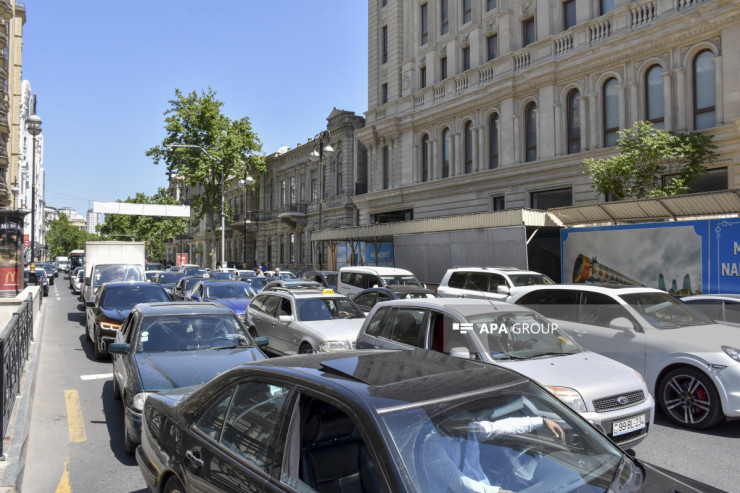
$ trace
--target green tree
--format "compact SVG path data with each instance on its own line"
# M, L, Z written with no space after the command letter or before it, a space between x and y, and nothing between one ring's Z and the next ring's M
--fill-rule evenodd
M718 158L711 136L696 132L686 133L677 133L655 128L651 122L637 121L631 128L619 132L617 143L618 154L600 159L589 158L583 161L584 172L590 176L593 182L593 188L599 193L612 195L620 200L630 198L647 198L671 196L688 191L691 182L707 170L705 166Z
M220 113L223 103L217 99L214 91L210 88L199 95L194 91L186 95L179 90L175 91L175 99L169 101L170 108L165 111L165 127L166 135L161 145L150 148L146 154L154 159L155 164L166 163L168 173L178 175L191 190L190 203L195 221L199 222L205 218L207 231L211 233L210 249L211 267L215 267L215 248L217 244L215 222L221 211L223 181L228 182L230 178L243 176L246 170L265 172L264 160L254 153L261 151L261 144L247 116L234 121ZM202 148L167 147L174 144L196 146Z
M99 233L112 240L120 240L122 236L130 237L132 241L145 241L147 257L154 260L160 260L165 258L164 251L164 240L169 239L174 239L176 235L184 233L186 225L186 220L182 218L154 216L142 216L115 214L106 214L105 221L99 228ZM163 188L159 188L156 194L150 197L142 193L137 193L135 197L126 199L123 203L177 205L177 201Z
M46 240L50 258L54 258L58 256L67 256L73 249L83 249L86 241L96 240L100 239L98 235L90 234L70 224L68 217L64 213L60 213L59 218L50 223L46 236Z

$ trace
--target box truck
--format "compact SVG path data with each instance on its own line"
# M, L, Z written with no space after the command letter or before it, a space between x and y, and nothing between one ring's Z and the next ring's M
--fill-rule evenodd
M83 303L94 300L95 295L103 283L122 280L144 280L145 242L105 241L87 241L85 245L85 270L84 285L81 291L81 295Z

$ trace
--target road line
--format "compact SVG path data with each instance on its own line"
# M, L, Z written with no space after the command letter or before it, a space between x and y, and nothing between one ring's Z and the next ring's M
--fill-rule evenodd
M72 491L69 479L69 473L67 469L69 459L68 457L64 464L64 471L55 491L55 493L71 493Z
M67 414L69 433L69 440L73 443L85 442L87 439L78 392L75 390L64 390L67 409Z
M91 380L104 379L108 379L112 378L113 374L111 373L104 373L106 374L102 374L82 375L80 376L81 380L86 380L84 381Z

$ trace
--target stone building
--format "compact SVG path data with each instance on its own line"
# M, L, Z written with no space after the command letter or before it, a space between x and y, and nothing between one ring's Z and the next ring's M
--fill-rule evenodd
M630 127L634 121L648 120L661 127L680 132L699 130L713 135L721 156L695 190L735 189L740 182L738 155L740 111L740 59L734 51L740 37L740 4L717 0L369 0L368 107L365 126L356 136L368 149L368 193L354 198L361 226L403 219L418 219L520 208L542 209L603 201L580 166L584 159L605 157L613 152L618 130Z

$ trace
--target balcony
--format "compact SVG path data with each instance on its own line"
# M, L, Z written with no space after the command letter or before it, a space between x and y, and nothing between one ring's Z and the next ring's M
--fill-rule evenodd
M7 135L10 131L7 113L6 109L4 104L0 103L0 134Z
M291 227L306 226L307 220L306 221L307 204L290 204L282 207L277 217L282 222Z
M9 0L0 0L0 17L1 17L7 20L11 19L14 15L14 10L12 2Z

